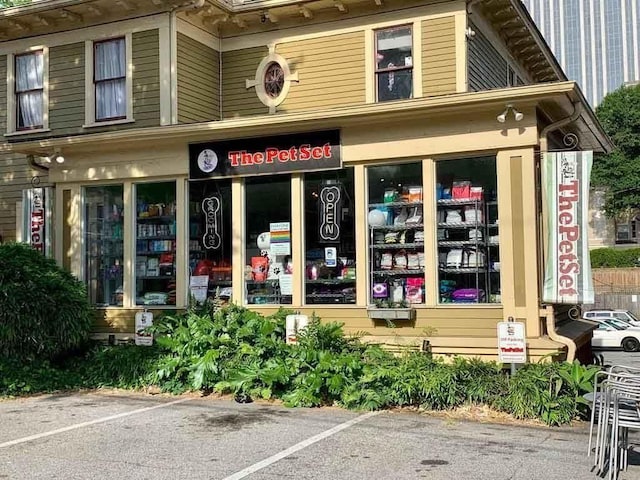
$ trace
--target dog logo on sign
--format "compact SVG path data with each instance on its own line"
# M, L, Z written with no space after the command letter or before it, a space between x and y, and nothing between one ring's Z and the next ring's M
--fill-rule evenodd
M214 196L203 199L202 206L202 210L205 217L205 232L203 236L203 245L205 249L212 249L214 250L220 248L222 239L219 233L219 226L221 223L221 206L220 199Z
M201 171L205 173L209 173L213 172L216 168L218 164L218 156L213 150L209 149L204 149L198 156L197 162L199 167Z
M339 217L338 213L341 201L341 190L339 186L332 185L330 186L323 186L320 192L319 198L320 204L320 217L321 221L319 233L321 241L328 242L334 242L338 240L340 235Z

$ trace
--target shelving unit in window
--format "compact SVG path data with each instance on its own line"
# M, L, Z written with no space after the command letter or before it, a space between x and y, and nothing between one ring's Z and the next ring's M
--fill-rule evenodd
M87 279L92 300L99 306L122 306L123 294L123 266L124 262L123 241L123 218L119 209L116 214L110 214L106 217L100 216L89 219L87 223ZM107 213L104 208L100 207L97 213L102 216ZM101 289L101 295L98 295L97 289Z
M486 208L485 202L480 198L474 199L437 199L437 214L438 218L437 231L440 303L485 303L490 286L487 237Z
M416 187L418 192L411 201L392 201L381 203L370 203L368 217L369 231L370 263L369 267L371 288L370 299L372 304L382 306L407 307L412 304L424 303L425 299L424 281L425 269L423 212L422 191L421 187Z
M140 305L174 305L176 292L176 230L175 215L159 215L139 214L136 219L136 263L135 270L138 295L135 302Z

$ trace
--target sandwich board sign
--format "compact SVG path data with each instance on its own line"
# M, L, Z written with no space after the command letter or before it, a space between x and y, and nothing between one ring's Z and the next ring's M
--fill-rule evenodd
M513 364L526 363L527 359L525 325L523 322L512 322L502 322L498 323L498 349L499 361L502 363L509 363Z

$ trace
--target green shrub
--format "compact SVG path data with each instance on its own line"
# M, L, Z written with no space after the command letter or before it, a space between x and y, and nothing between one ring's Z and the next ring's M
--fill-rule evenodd
M186 312L158 318L151 329L156 335L155 347L96 347L82 356L57 366L44 362L35 369L11 368L0 362L0 396L78 387L94 388L103 386L134 389L154 385L168 392L178 393L190 390L215 391L234 394L239 399L254 398L281 399L289 406L305 406L340 405L350 409L369 410L407 406L438 410L449 409L468 404L487 405L520 418L540 419L550 425L560 425L586 413L583 393L590 391L597 367L586 367L576 363L526 364L511 378L499 363L457 358L449 364L422 352L412 352L396 357L376 346L362 343L356 338L345 336L341 325L312 319L307 329L300 333L297 346L285 343L285 309L267 317L234 305L218 308L208 305L190 309Z
M609 248L599 248L590 251L591 265L594 268L618 268L637 267L640 263L640 248L619 249Z
M43 255L26 245L15 243L0 245L0 357L13 358L24 360L36 358L51 359L67 353L81 346L87 341L93 321L93 312L88 300L84 285Z

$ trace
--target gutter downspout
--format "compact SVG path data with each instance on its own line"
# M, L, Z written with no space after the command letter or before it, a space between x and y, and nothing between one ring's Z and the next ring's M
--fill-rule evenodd
M567 362L573 362L577 350L577 346L571 338L559 335L556 330L555 317L554 309L552 305L546 305L542 311L542 313L546 320L547 333L550 339L567 346ZM541 131L539 139L540 149L541 156L548 151L548 136L551 132L559 129L577 120L582 113L583 107L581 103L573 103L574 110L571 115L548 125ZM544 252L548 252L548 245L546 245L547 231L543 233L544 244ZM543 195L544 209L546 211L546 201Z
M205 0L193 0L172 8L169 12L169 34L170 64L171 68L170 75L170 116L170 125L177 124L177 48L177 13L187 11L195 11L203 8L205 4Z
M42 172L46 172L48 173L50 168L40 164L36 163L35 158L37 158L33 155L27 155L27 160L29 167L30 167L35 170L38 170Z

